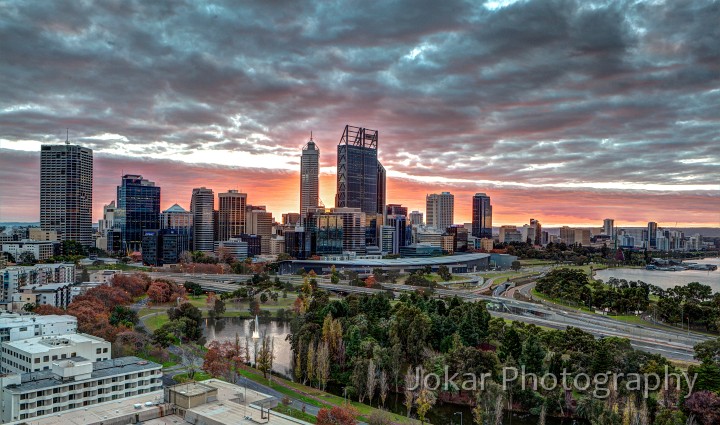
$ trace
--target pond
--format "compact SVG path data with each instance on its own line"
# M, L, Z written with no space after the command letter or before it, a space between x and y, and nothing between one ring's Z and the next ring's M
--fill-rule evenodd
M273 368L275 372L288 378L292 378L292 352L286 337L290 332L290 323L272 320L260 320L260 333L273 337L275 358ZM215 323L209 321L205 324L204 335L208 343L214 340L221 341L225 340L234 341L238 337L242 346L247 338L252 358L254 351L253 342L251 338L255 320L238 318L223 318L215 321ZM437 403L427 415L429 423L447 425L460 424L460 416L456 412L462 412L463 424L472 424L472 412L470 407L449 404ZM536 425L537 417L527 414L509 413L508 411L502 425ZM403 404L403 396L399 394L389 394L385 408L397 414L405 414L405 408ZM578 421L547 418L546 425L570 425L583 423ZM330 385L328 391L339 396L343 395L342 387Z

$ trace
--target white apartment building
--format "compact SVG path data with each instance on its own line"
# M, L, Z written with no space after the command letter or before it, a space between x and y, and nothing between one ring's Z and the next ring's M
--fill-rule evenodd
M12 302L12 311L21 311L26 304L45 305L66 309L72 300L72 291L73 283L50 283L41 285L30 285L20 288L19 292L13 295Z
M11 374L0 378L0 388L2 395L0 422L22 421L60 413L93 405L145 394L157 394L158 399L162 399L162 366L133 356L95 362L83 357L78 356L52 362L49 369L38 372L19 374Z
M7 304L12 302L14 294L18 293L23 286L30 285L40 285L52 283L73 283L75 280L75 266L72 264L38 264L34 266L19 266L0 269L0 303L5 305L0 307L7 309Z
M77 320L74 316L66 315L31 315L9 314L0 314L0 343L15 341L42 336L52 336L57 335L72 334L77 332Z
M53 256L53 242L49 241L40 241L25 239L21 241L6 242L2 242L0 251L10 253L18 262L21 255L26 252L29 252L33 254L36 260L43 261L48 259Z
M54 362L71 358L82 357L92 362L103 361L111 358L111 344L103 339L90 335L74 333L54 336L41 336L25 339L0 343L1 351L0 373L22 373L37 372L51 369Z
M90 282L97 282L105 284L110 284L112 279L116 274L121 273L121 271L117 270L99 270L90 274Z

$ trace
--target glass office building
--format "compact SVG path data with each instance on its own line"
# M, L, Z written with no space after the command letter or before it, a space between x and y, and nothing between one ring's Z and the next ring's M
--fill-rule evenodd
M155 230L160 228L160 188L155 183L145 179L140 175L124 175L120 186L117 187L117 199L118 203L115 215L115 225L121 232L121 246L123 251L136 251L141 249L144 230Z

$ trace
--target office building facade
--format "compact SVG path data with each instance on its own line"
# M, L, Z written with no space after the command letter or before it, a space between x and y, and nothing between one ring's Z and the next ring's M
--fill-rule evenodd
M71 145L67 142L63 145L42 145L41 150L40 183L40 225L43 230L56 232L60 241L74 240L89 248L93 242L92 236L93 164L93 150L75 145Z
M218 241L226 241L246 232L246 216L247 194L238 192L237 190L229 190L227 193L218 193Z
M367 214L383 214L384 205L379 210L378 205L379 200L384 199L384 181L378 188L378 177L384 178L384 170L378 161L378 131L346 125L342 136L337 148L337 191L335 204L337 208L356 208Z
M117 207L115 211L115 226L120 229L121 239L121 250L126 251L137 251L141 249L143 233L145 229L158 229L160 225L160 203L161 189L155 183L145 179L140 175L128 175L122 177L121 185L117 187Z
M477 193L473 196L472 211L472 236L479 238L487 238L492 239L492 207L490 197L484 193Z
M214 249L214 192L210 189L203 187L193 189L190 209L192 214L193 226L193 250L205 252L212 252Z

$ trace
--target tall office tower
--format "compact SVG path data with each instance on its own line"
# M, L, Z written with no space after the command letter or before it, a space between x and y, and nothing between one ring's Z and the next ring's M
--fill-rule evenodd
M606 218L603 222L603 233L608 236L610 236L611 240L614 240L616 235L615 234L614 219Z
M530 221L530 228L534 230L532 230L533 237L531 241L532 245L542 245L542 225L538 220L531 218Z
M658 227L656 222L648 222L647 229L647 233L648 237L647 242L648 242L647 247L650 248L655 248L656 246L657 231Z
M160 214L160 228L167 241L163 243L163 251L164 249L163 259L165 263L177 263L181 254L192 249L192 230L193 218L192 213L186 210L177 204L175 204Z
M246 216L247 194L238 192L237 190L230 190L227 192L218 194L219 207L218 214L218 241L226 241L246 232Z
M247 216L247 221L246 230L248 234L260 236L260 254L266 255L270 253L270 240L272 236L272 230L273 220L272 213L258 209L252 209Z
M41 150L40 181L40 226L44 231L56 231L60 241L74 240L85 246L91 246L93 242L92 237L92 196L93 174L93 150L75 145L70 145L67 139L64 145L42 145Z
M409 215L409 220L411 225L424 225L423 215L424 214L418 211L412 211Z
M401 247L408 246L407 220L405 215L395 214L393 215L388 215L385 227L392 227L393 229L392 249L390 252L394 254L398 254Z
M408 217L408 208L404 207L400 204L387 204L386 209L386 214L389 218L389 216L400 215L407 217ZM423 214L419 213L417 213L421 215Z
M382 214L384 209L378 209L379 199L384 203L384 181L378 185L378 178L384 179L384 170L378 161L377 155L378 149L378 131L346 125L342 136L337 148L337 190L335 206L339 208L359 208L361 212L368 214Z
M479 238L487 238L492 239L492 207L490 197L484 193L477 193L473 196L472 211L472 236Z
M115 225L120 229L121 249L124 251L141 249L143 236L143 230L157 230L160 226L160 197L161 189L155 183L145 179L140 175L128 175L122 176L121 185L117 187L117 207L115 215Z
M193 249L197 251L212 252L214 248L214 222L213 218L214 204L214 192L210 189L202 187L193 189L190 209L192 214L193 226Z
M319 204L319 156L320 152L311 135L310 141L303 147L300 165L300 215L304 218L309 208L317 208Z
M454 220L454 195L448 192L443 192L440 194L430 194L426 196L426 214L427 220L426 225L442 231L451 226Z
M567 245L573 245L575 242L575 229L568 226L562 226L559 231L559 236L563 243Z
M466 227L462 225L453 225L447 228L446 233L453 237L453 252L463 252L467 251L468 247L468 231Z
M116 206L115 201L111 201L111 203L103 206L103 218L99 220L98 225L98 232L102 235L104 235L106 231L114 227L114 223Z

